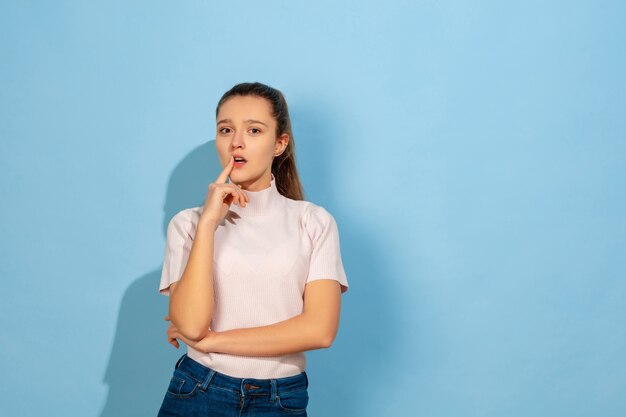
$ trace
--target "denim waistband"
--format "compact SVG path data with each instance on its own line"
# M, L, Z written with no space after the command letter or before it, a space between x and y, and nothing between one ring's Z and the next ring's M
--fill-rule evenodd
M267 379L245 378L238 378L223 374L203 365L189 357L184 353L176 364L175 369L186 374L197 381L201 385L203 390L207 389L209 385L222 389L230 390L243 396L270 395L272 401L276 395L292 391L296 391L308 388L308 377L305 371L295 376Z

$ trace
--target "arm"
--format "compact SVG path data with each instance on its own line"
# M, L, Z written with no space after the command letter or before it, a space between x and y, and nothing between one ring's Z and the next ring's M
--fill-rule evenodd
M320 279L308 283L305 288L303 312L299 315L283 321L266 326L228 330L223 332L212 332L203 340L196 342L181 338L185 343L199 350L206 352L217 352L245 356L274 356L317 349L330 347L334 340L338 329L340 314L341 292L339 282L329 279Z
M212 264L214 252L214 235L216 223L205 221L201 218L198 224L188 261L181 279L170 286L169 315L171 321L181 334L190 340L198 341L204 338L207 334L212 317L214 297Z

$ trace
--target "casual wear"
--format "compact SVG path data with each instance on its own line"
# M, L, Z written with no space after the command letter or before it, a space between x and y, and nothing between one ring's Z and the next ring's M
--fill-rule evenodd
M235 378L219 373L196 362L185 354L178 361L157 417L247 417L258 416L271 417L291 415L296 416L307 416L306 407L308 403L308 378L305 372L290 377L270 379Z
M270 187L259 191L246 191L249 201L245 208L232 204L224 220L215 230L214 260L213 264L215 300L213 316L210 328L215 331L262 326L282 321L301 314L305 284L315 280L328 279L339 281L343 294L349 287L341 259L338 229L333 216L322 207L309 202L289 199L278 193L273 174ZM271 357L240 356L221 353L203 353L188 346L187 356L207 368L234 378L272 379L295 376L305 372L306 360L304 352ZM159 290L161 294L169 295L169 285L181 278L187 262L203 206L181 210L173 217L168 225L166 250Z

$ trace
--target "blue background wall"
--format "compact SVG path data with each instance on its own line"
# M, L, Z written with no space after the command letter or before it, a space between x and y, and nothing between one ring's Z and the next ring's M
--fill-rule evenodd
M339 223L344 263L351 287L344 297L340 332L332 349L308 353L312 416L626 416L626 192L626 7L623 2L394 1L390 2L199 1L15 2L0 5L0 191L1 365L0 414L4 416L155 416L177 358L183 353L165 342L167 298L157 294L167 221L178 210L203 203L206 187L220 172L214 148L214 108L222 93L239 81L263 81L284 91L292 113L298 161L308 199L327 208Z

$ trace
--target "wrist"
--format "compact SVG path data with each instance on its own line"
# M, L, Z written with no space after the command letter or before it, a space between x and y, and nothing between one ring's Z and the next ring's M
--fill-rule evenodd
M209 338L210 342L210 352L219 352L219 343L221 335L219 332L210 331L210 336Z
M218 352L218 339L219 341L218 332L210 330L206 337L202 341L202 346L201 351L204 353L213 353Z
M198 228L201 229L213 232L216 230L219 224L216 220L208 218L201 216L198 224Z

